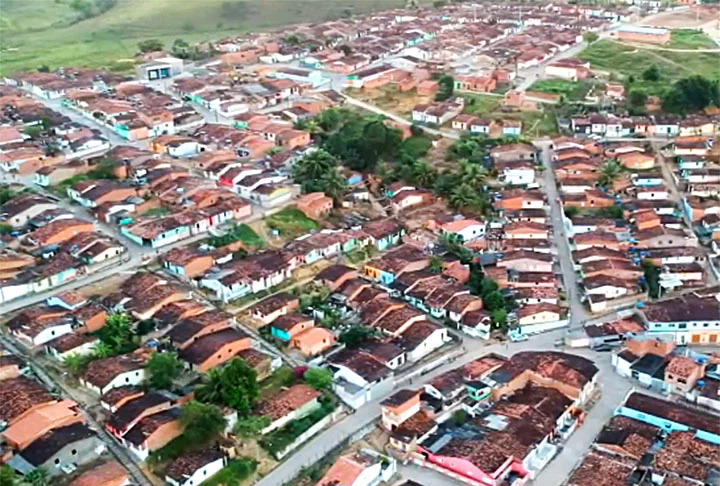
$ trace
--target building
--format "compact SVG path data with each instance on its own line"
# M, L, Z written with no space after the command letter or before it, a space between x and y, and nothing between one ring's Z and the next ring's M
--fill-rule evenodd
M319 399L322 395L322 393L305 384L297 384L282 390L279 393L260 402L254 411L257 415L270 417L271 423L260 432L266 434L274 430L281 428L290 421L300 419L317 409L321 406Z
M165 481L172 486L197 486L214 475L227 465L227 458L220 450L213 448L203 450L188 452L181 455L172 461L165 471Z
M641 26L624 25L614 31L618 40L627 42L638 43L664 45L670 42L671 34L670 30L662 28Z
M363 449L352 454L343 455L338 458L323 477L316 485L321 486L374 486L380 483L390 482L397 469L396 460L380 454L372 450Z

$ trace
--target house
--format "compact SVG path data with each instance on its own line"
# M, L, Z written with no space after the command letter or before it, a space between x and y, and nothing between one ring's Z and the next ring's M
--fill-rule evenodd
M165 482L173 486L197 486L214 475L227 465L227 459L221 450L214 448L202 449L204 450L186 452L173 460L168 466L165 471Z
M296 202L298 209L304 213L308 218L315 219L320 219L330 212L333 207L333 200L321 192L316 192L314 193L306 194L300 197Z
M321 406L319 399L322 395L322 393L305 384L297 384L285 389L275 395L261 401L254 410L256 415L269 417L271 421L269 425L260 432L266 434L283 426L292 420L301 419Z
M504 191L499 195L500 197L495 203L497 208L507 211L530 209L543 209L545 204L543 193L536 190L528 190L512 189L514 190Z
M523 186L534 183L535 179L535 169L531 162L522 160L518 161L500 161L495 164L497 170L500 175L499 180L502 184L513 186Z
M711 288L705 291L699 290L663 301L647 303L641 310L647 330L650 335L670 335L679 345L696 344L720 343L720 308L717 304L717 291Z
M71 333L73 330L73 321L63 317L59 317L54 319L34 320L23 319L21 315L7 323L9 331L29 347L41 346L61 336Z
M499 268L511 269L520 272L533 272L548 273L553 271L553 259L552 255L545 253L523 250L515 250L503 253L501 257L496 264Z
M655 159L652 155L638 152L629 152L618 155L617 158L618 162L624 167L631 170L647 170L655 167Z
M393 431L405 421L420 410L420 390L401 389L382 401L381 404L381 424L387 431Z
M297 313L291 313L279 317L270 324L271 328L271 335L285 342L289 342L297 335L314 326L314 321L312 317Z
M591 74L590 67L590 63L576 58L570 58L550 63L544 67L546 77L565 79L572 81L576 81L588 78Z
M165 268L172 273L192 279L203 275L209 271L216 262L212 254L193 250L185 247L174 248L161 256L162 263Z
M32 193L17 195L2 205L0 209L0 214L4 222L15 228L21 228L26 226L29 221L46 211L58 208L57 204L42 196Z
M46 348L48 353L60 361L62 361L71 356L89 356L95 352L95 347L99 341L98 339L86 334L75 333L73 332L57 338L47 343Z
M83 423L85 419L78 409L76 403L70 400L64 400L59 402L46 404L31 411L22 418L16 421L2 432L3 438L9 446L18 450L22 450L51 430L76 423Z
M537 151L532 145L524 143L513 143L511 144L499 145L491 150L490 154L493 160L497 163L503 162L526 161L535 161L537 156Z
M399 220L392 218L388 218L369 222L362 227L363 232L370 236L371 242L379 251L383 251L392 246L396 245L400 242L402 237L406 232L404 227Z
M249 308L250 317L262 321L265 325L269 324L279 317L295 310L299 307L299 299L286 292L282 292L271 296L264 299Z
M698 241L691 233L681 230L669 228L663 226L659 226L636 232L634 236L636 243L636 247L641 248L656 248L693 247L698 245Z
M364 449L353 453L340 456L316 485L321 486L372 486L381 483L390 482L397 468L395 459L387 457L369 449Z
M127 470L116 461L110 460L84 472L71 481L67 486L125 486L130 484Z
M117 356L99 359L90 363L80 379L81 384L100 395L107 393L111 389L121 386L130 385L138 385L145 381L145 372L144 368L145 362L144 358L135 354L126 354Z
M440 228L440 233L449 237L461 243L468 242L485 237L486 224L472 219L459 219L442 225Z
M687 393L693 390L696 386L697 381L703 379L705 374L706 364L705 360L695 359L685 356L673 356L667 364L664 378L665 384L669 387L670 391L684 396Z
M201 311L185 317L177 321L169 330L166 335L175 346L182 351L202 337L210 334L230 328L234 324L235 320L231 313L216 309L208 310L202 309Z
M345 349L326 358L329 368L333 373L335 382L334 389L340 398L349 406L356 410L366 403L386 393L392 389L392 370L370 354L361 350Z
M224 363L232 359L240 352L251 347L251 339L243 332L234 328L228 328L223 330L208 334L198 338L191 344L179 352L178 357L189 364L196 372L203 373Z
M413 324L400 334L399 341L400 346L407 351L407 362L416 362L442 346L450 340L447 328L433 323L426 320L420 320Z
M182 426L179 419L180 415L180 410L177 406L167 410L144 417L132 427L133 428L120 439L121 444L127 448L141 461L146 460L150 453L161 448L182 434Z
M417 271L424 269L428 266L430 261L429 257L419 250L409 245L403 245L395 249L380 257L365 263L363 269L363 274L371 279L379 282L384 285L389 285L393 283L396 278L405 273Z
M503 228L504 233L503 236L506 239L516 239L527 240L538 239L547 240L549 232L547 227L542 224L530 222L513 222L506 224Z
M335 264L325 268L318 273L315 278L315 282L328 288L332 292L336 291L348 281L358 278L358 273L356 269L345 265Z
M106 447L100 438L86 425L82 423L76 423L51 430L43 435L10 459L8 465L17 471L26 474L32 470L38 468L44 469L50 477L62 476L66 470L72 470L79 466L91 463L95 460L105 451Z
M525 326L535 324L540 324L559 321L560 319L560 307L556 305L544 303L523 306L516 311L519 326Z
M309 357L315 356L322 353L333 346L336 342L336 338L334 334L325 328L319 327L312 327L299 333L292 338L290 343L292 347L298 349L304 356Z

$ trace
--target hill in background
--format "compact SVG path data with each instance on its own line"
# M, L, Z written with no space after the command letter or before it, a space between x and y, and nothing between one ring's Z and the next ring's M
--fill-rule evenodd
M403 6L405 0L121 0L2 0L0 11L0 73L5 74L18 70L34 70L43 65L53 68L68 66L106 67L117 70L128 69L128 61L137 53L137 42L147 39L159 39L168 46L176 39L181 38L190 43L216 39L229 35L252 31L268 30L292 23L329 20L360 13Z

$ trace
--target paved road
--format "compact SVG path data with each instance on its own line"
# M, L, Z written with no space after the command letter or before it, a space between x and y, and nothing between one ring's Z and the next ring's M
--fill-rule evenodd
M537 142L536 145L542 148L540 155L541 161L545 168L543 175L544 192L547 196L550 209L550 218L553 228L554 246L557 250L557 255L562 275L570 313L570 328L578 327L590 318L590 314L581 301L577 275L574 268L569 242L565 234L563 219L563 210L559 200L554 171L552 167L551 152L548 142Z

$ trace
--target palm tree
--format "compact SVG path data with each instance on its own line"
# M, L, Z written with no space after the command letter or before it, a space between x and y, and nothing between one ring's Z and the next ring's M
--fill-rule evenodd
M333 199L338 200L344 195L347 190L347 184L344 178L336 171L334 170L325 174L320 180L321 185L323 189L323 192Z
M218 403L221 401L222 393L222 369L217 367L209 370L203 377L202 383L197 386L195 393L197 400L206 403Z
M476 202L477 200L476 190L468 184L463 183L452 190L449 197L449 201L452 206L457 209L470 206Z
M110 345L102 341L95 344L93 348L94 354L97 358L105 358L114 355L114 349Z
M602 165L600 177L598 181L599 185L606 188L610 187L620 174L624 168L615 160L609 160Z
M436 173L434 169L429 165L425 162L419 161L412 165L411 170L411 174L414 181L419 185L425 187L431 187L436 177Z
M475 188L478 188L482 186L487 178L488 174L487 170L479 164L471 163L464 159L459 161L458 173L461 182Z
M73 354L66 356L63 360L63 365L70 373L74 375L78 373L85 363L82 357L77 354Z

